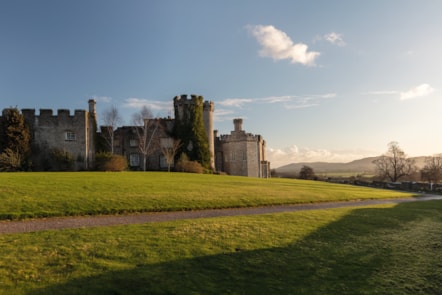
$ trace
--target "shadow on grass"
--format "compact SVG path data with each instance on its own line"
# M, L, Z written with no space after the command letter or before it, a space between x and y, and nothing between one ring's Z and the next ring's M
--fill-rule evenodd
M321 228L303 239L286 247L244 251L238 248L235 252L175 261L154 265L141 265L129 270L109 272L99 276L74 279L65 284L56 285L28 293L33 295L42 294L374 294L442 294L442 237L442 201L423 202L404 203L391 208L372 208L356 209L338 221Z

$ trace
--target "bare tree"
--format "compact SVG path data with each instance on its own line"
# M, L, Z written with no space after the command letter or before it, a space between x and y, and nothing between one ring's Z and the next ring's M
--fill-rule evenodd
M143 170L146 171L147 165L147 161L148 157L156 151L159 145L159 137L161 126L159 120L153 118L152 112L144 105L140 112L134 114L132 118L133 125L137 136L139 149L143 156Z
M103 125L101 129L103 133L102 135L106 143L109 147L112 154L114 153L114 133L117 128L122 122L122 118L118 110L115 106L111 106L111 107L105 110L102 115L103 120L102 118Z
M376 165L377 174L382 180L387 179L393 182L397 182L400 178L411 175L416 169L414 159L408 158L404 152L399 146L397 142L390 142L388 146L389 146L387 153L383 155L379 158L372 162Z
M170 172L170 168L178 151L181 146L181 140L169 137L167 138L162 138L161 141L161 150L164 157L168 166L168 172Z
M426 180L431 183L438 183L442 177L442 154L439 154L432 157L429 157L425 159L425 165L423 169L421 171L421 179Z

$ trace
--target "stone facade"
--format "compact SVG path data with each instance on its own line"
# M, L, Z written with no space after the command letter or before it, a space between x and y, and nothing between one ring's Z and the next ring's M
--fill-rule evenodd
M270 163L266 159L266 144L261 135L254 135L250 133L246 133L242 128L243 119L234 119L234 129L231 134L218 136L216 131L215 143L216 163L216 171L223 171L230 175L246 176L253 177L266 178L270 177Z
M72 166L68 170L89 170L94 168L95 153L97 144L96 140L100 133L97 134L96 102L89 99L89 110L75 110L72 116L69 110L58 110L56 116L51 109L41 109L37 116L35 109L23 109L22 113L31 130L32 163L32 169L37 171L48 170L63 170L59 167L54 166L53 151L57 150L72 157ZM247 176L265 178L270 177L270 164L266 159L266 144L261 135L253 135L242 130L242 119L234 119L234 129L231 134L218 136L217 131L213 131L213 121L214 103L210 101L203 101L203 121L206 135L208 140L210 153L210 163L213 170L231 175ZM168 118L146 119L143 126L123 126L116 129L114 133L114 153L126 156L131 170L167 170L168 166L161 151L162 147L169 146L174 135L175 119ZM197 101L197 96L193 95L189 98L185 95L174 97L174 106L176 113L181 119L189 114L188 108ZM140 147L143 143L149 145L149 151L143 152Z
M167 140L171 138L170 134L173 132L174 120L170 118L145 119L144 126L126 126L120 127L115 131L114 152L116 154L123 155L127 158L130 170L151 170L155 171L162 170L167 170L168 166L162 153L161 148ZM144 141L146 142L144 154L140 146L143 146Z
M48 170L59 170L54 166L51 152L55 150L61 151L72 156L72 170L83 170L92 169L94 164L95 150L96 126L96 104L94 100L89 100L89 111L83 110L76 110L72 116L69 110L60 109L55 116L52 110L48 109L40 109L38 116L35 109L23 109L22 112L26 122L29 125L31 133L32 161L32 169L37 171Z

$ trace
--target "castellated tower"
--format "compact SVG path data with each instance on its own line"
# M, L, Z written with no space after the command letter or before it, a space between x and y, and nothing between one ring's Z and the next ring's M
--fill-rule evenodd
M191 95L189 100L188 95L182 94L184 95L174 97L175 120L182 122L195 119L191 117L190 107L194 107L201 102L200 101L201 96L195 95ZM213 170L215 166L214 153L214 143L213 122L214 102L210 101L204 101L202 106L203 112L202 116L204 126L209 146L210 156L210 166ZM188 149L191 147L187 147Z
M215 135L216 151L216 169L219 171L223 171L231 175L246 176L253 177L266 178L270 177L270 164L266 159L265 151L266 147L265 141L261 135L256 135L243 131L243 119L239 118L233 119L234 129L230 134L221 136Z

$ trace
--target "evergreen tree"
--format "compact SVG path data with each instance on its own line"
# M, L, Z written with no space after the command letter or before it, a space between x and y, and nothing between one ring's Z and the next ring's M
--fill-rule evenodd
M7 166L7 168L3 167L3 170L13 171L21 169L30 153L30 143L31 137L29 128L25 121L24 117L17 108L8 108L3 113L3 117L1 117L0 128L0 151L2 161L0 162L0 166ZM11 158L12 155L15 159L13 162ZM11 163L17 163L11 167Z

